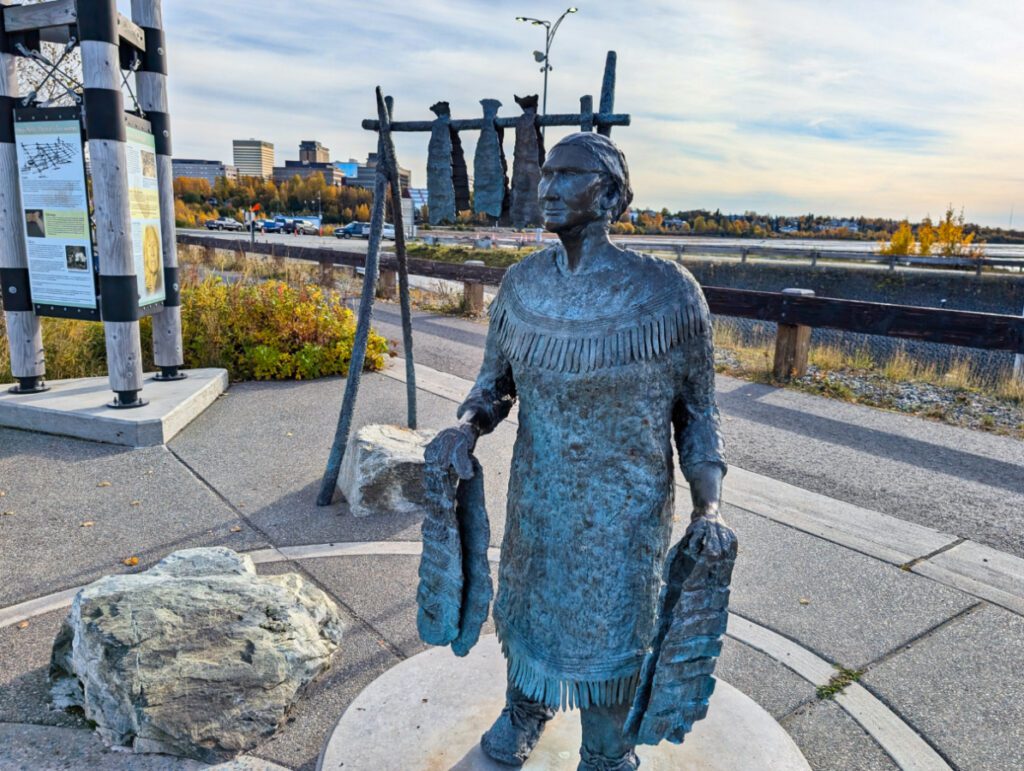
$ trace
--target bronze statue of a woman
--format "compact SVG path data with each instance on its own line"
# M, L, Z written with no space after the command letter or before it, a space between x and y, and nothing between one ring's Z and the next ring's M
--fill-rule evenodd
M519 426L512 461L494 621L508 667L507 705L481 743L495 761L522 765L556 709L580 708L583 731L580 770L619 771L638 768L634 744L681 740L692 720L702 718L713 681L710 677L724 620L735 540L718 516L721 485L726 468L714 394L713 346L708 307L696 280L678 264L618 248L608 238L609 223L620 217L633 198L625 158L609 138L593 133L577 133L564 138L548 153L538 189L545 227L559 236L560 245L539 250L508 270L492 307L483 365L469 396L457 411L462 423L441 432L426 450L427 464L466 478L474 474L473 449L479 436L493 430L519 400ZM693 500L692 521L682 542L669 553L673 511L673 441ZM690 604L694 593L673 583L687 571L726 582L695 610ZM693 707L682 719L672 712L683 702ZM675 626L673 612L687 616Z

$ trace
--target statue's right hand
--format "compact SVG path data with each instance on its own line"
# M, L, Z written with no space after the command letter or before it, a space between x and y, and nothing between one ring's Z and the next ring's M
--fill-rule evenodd
M477 432L471 424L463 423L455 427L442 430L427 445L424 456L427 466L436 469L453 470L460 479L468 480L475 475L471 456L477 439Z

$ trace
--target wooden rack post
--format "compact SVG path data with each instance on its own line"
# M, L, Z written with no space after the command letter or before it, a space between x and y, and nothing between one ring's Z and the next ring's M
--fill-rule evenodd
M159 381L170 381L182 379L183 353L179 283L179 270L177 258L170 119L168 110L166 48L162 23L162 0L132 0L131 9L132 18L144 32L146 39L146 49L142 65L135 75L140 107L151 124L155 140L163 261L164 283L166 295L163 310L153 315L153 338L154 362L161 370L153 379Z
M5 316L12 374L18 382L10 391L14 393L34 393L46 390L44 382L45 366L40 320L34 313L29 290L28 268L21 200L18 182L18 166L14 132L13 106L19 93L17 58L10 52L2 14L3 6L13 5L14 0L0 0L0 289Z
M82 59L86 127L91 165L102 302L109 380L116 397L110 406L118 408L140 407L147 403L141 398L142 380L141 342L138 319L138 289L133 255L126 154L126 133L119 61L118 15L115 0L77 0L76 7Z

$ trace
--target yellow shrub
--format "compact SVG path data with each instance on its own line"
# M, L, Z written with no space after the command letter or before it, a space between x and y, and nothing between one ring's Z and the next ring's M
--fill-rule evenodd
M355 333L355 317L336 293L316 287L293 287L278 281L227 284L217 277L199 282L185 274L182 289L182 319L185 368L226 367L232 380L269 379L307 379L348 373ZM47 379L55 379L106 375L104 332L101 323L48 318L42 320ZM384 365L388 347L386 339L371 331L367 347L365 370L380 370ZM0 313L0 382L12 382L5 324ZM153 370L150 318L141 321L144 370Z

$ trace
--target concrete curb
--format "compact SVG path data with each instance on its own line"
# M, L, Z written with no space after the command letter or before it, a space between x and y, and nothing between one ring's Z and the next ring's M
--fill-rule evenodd
M207 408L228 386L227 370L216 368L189 370L187 379L160 383L147 374L143 396L150 404L137 409L114 410L105 406L113 397L106 377L49 381L52 390L40 394L16 395L0 390L0 425L14 428L132 447L144 447L165 444Z

